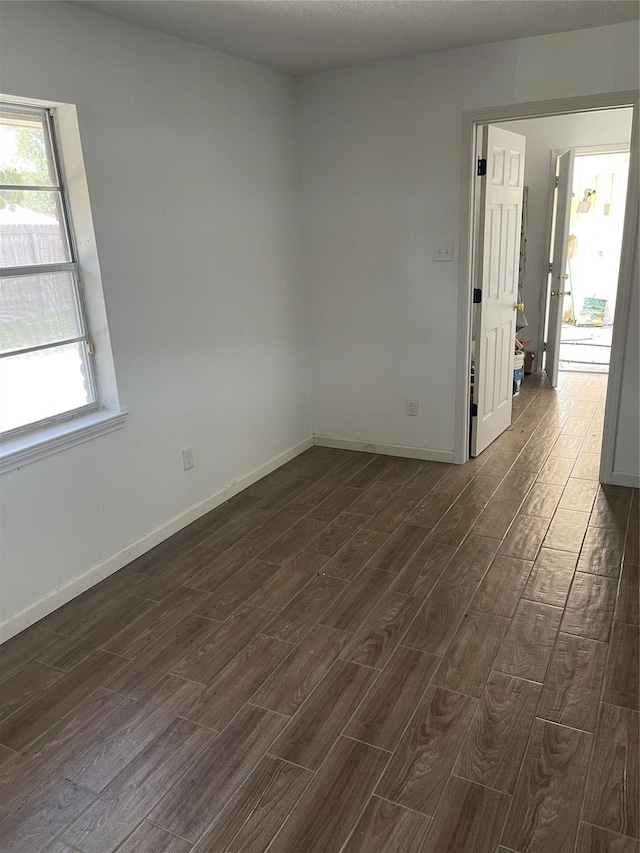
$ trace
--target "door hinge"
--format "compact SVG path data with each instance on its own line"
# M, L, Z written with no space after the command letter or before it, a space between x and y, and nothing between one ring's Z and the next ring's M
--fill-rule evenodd
M547 344L548 343L544 342L542 344L542 351L545 352L547 351Z
M472 417L477 417L478 413L478 408L476 403L472 403L471 406L471 413Z
M559 176L556 176L555 178L554 187L557 188L559 187Z
M481 303L482 295L482 290L478 288L474 288L473 291L473 304L477 304Z
M487 172L487 162L486 158L478 158L477 167L477 176L485 176Z
M549 262L548 267L548 272L550 275L553 271L553 263L551 262Z
M88 355L90 356L94 356L95 354L95 350L93 342L89 341L86 341L86 350Z

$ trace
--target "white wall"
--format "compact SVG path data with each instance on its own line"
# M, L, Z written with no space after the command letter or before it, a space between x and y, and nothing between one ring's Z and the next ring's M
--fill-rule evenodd
M1 480L2 568L0 579L0 623L255 468L311 438L305 308L298 253L299 192L296 162L295 91L291 77L70 5L54 3L2 3L0 91L13 95L73 103L77 106L121 403L130 413L124 429L4 475ZM193 445L196 465L193 471L182 471L181 447Z
M554 150L620 143L630 144L632 109L621 109L501 123L497 126L526 136L525 183L529 188L528 201L527 259L525 277L525 313L529 325L522 335L523 339L534 338L531 348L537 352L540 367L538 337L543 334L544 317L541 313L541 301L548 277L548 249L546 232L551 184L551 155Z
M314 433L328 438L415 447L434 458L451 458L454 445L454 404L459 283L458 270L461 170L462 111L498 105L630 89L638 86L637 27L625 24L450 51L305 76L299 82L308 297L312 372L312 402ZM454 239L454 263L432 262L434 240ZM421 411L417 419L404 414L405 396L418 396Z
M638 332L640 325L640 232L636 236L636 248L633 265L632 276L633 288L627 317L616 317L615 323L626 323L627 329L624 359L626 368L622 380L618 421L619 426L615 439L613 468L615 476L621 484L634 486L640 489L640 339Z

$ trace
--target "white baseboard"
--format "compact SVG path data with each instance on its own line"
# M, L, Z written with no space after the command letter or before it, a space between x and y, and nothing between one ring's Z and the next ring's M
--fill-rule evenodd
M378 443L336 438L314 434L314 444L319 446L350 450L354 450L386 455L404 457L422 460L454 463L454 450L448 451L419 447L382 443Z
M76 577L4 620L0 625L0 643L4 642L108 577L177 532L314 445L313 438L307 438L235 481L231 482L215 493L171 518L161 525L110 556L81 575Z
M629 487L637 489L640 489L640 475L616 471L614 469L607 481L609 484L613 485Z

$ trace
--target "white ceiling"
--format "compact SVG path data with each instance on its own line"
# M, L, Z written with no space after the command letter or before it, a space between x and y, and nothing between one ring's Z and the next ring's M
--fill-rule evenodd
M292 74L297 74L516 38L594 27L638 19L638 0L276 0L95 0L86 0L76 4L96 11Z

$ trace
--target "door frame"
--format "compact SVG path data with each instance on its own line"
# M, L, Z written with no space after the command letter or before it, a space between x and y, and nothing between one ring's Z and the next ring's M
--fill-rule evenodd
M557 159L569 149L562 148L552 150L551 155L547 220L545 230L545 258L547 262L551 260L552 226L553 213L555 200L555 189L554 182L557 172ZM545 341L547 337L547 328L548 324L547 309L552 282L548 274L546 287L541 288L540 314L542 321L539 325L539 334L536 343L536 352L542 354ZM576 157L603 154L630 153L630 141L623 143L608 144L589 146L581 146L574 148ZM630 189L627 185L627 195ZM541 359L539 365L542 370Z
M545 254L544 265L548 267L548 272L540 294L540 312L539 335L536 352L540 354L538 367L547 373L547 377L551 380L547 366L550 319L549 315L552 305L550 296L553 285L555 269L555 240L557 225L557 209L560 197L559 191L560 165L560 158L573 152L570 169L571 175L571 185L568 189L572 196L572 188L574 179L575 155L575 149L567 148L558 153L554 151L552 155L553 172L550 183L547 218L545 230ZM564 298L559 300L558 308L560 324L558 330L558 338L556 342L558 351L558 368L561 336L562 332L562 321ZM566 223L567 230L566 235L568 240L571 216L571 198L569 200ZM568 250L565 244L565 261L561 266L567 267L568 261ZM557 287L564 290L564 282L560 282ZM566 267L562 272L567 273ZM556 386L558 377L556 374Z
M629 181L626 204L615 317L605 414L600 473L600 481L630 486L614 473L614 459L622 379L623 361L629 321L629 309L632 290L632 270L638 225L639 179L639 129L640 91L635 89L619 92L504 105L462 112L462 147L459 246L460 286L458 305L458 332L454 426L454 462L463 463L469 459L469 423L470 419L469 386L470 351L472 325L473 253L475 233L475 213L477 201L476 148L477 128L481 125L519 119L540 118L599 110L633 108Z

